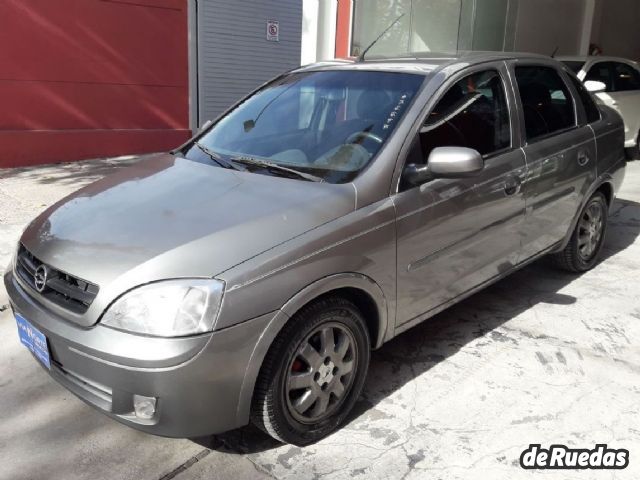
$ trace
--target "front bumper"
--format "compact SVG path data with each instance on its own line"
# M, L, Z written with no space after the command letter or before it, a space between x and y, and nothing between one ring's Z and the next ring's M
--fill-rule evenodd
M5 274L4 281L13 308L47 336L52 362L50 374L53 378L83 400L119 422L149 433L171 437L193 437L223 432L242 426L248 422L248 412L238 411L243 383L255 346L274 314L268 314L218 332L183 338L168 339L137 336L100 326L81 328L46 310L9 271ZM146 421L135 416L133 405L134 394L157 398L156 413L152 419Z

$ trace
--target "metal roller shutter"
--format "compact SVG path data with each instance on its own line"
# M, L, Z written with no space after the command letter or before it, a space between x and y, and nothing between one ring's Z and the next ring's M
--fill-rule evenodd
M197 0L198 76L198 116L199 124L215 117L244 95L269 79L285 71L296 67L300 63L302 27L302 0ZM266 32L268 20L279 21L279 42L268 41Z

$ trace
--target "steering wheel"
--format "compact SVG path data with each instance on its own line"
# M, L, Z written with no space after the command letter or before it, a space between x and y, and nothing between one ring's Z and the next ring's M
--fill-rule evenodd
M367 131L359 131L361 132L356 132L350 135L345 141L346 144L360 144L366 140L371 140L380 145L385 141L381 137L371 132ZM362 141L359 140L362 139Z

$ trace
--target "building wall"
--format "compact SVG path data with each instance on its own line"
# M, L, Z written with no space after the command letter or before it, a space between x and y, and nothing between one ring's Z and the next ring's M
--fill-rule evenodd
M507 26L510 21L513 22L513 18L510 18L511 11L518 7L514 0L483 0L480 4L481 8L473 8L473 13L471 33L472 42L471 47L472 50L504 50L513 48L507 34ZM472 9L468 7L474 2L467 1L465 5L467 11Z
M550 55L557 48L558 54L577 54L587 49L593 14L593 0L353 0L355 4L351 54L356 55L399 15L406 14L400 21L370 52L381 54L401 54L410 51L499 50L532 52ZM639 0L619 0L623 3L634 3L640 10ZM629 36L635 34L636 30L628 28ZM627 5L626 11L634 10Z
M605 55L618 56L640 61L640 0L598 0L596 4L596 12L591 40L602 48Z
M318 0L303 0L303 13L302 26L301 49L301 65L304 65L316 62L318 58L318 30L319 4Z
M579 53L581 44L583 19L585 13L584 0L519 0L515 37L515 50L550 55L558 48L558 54L574 55Z
M337 58L346 58L350 56L350 51L352 27L352 18L353 0L302 0L302 16L301 65Z
M132 153L166 150L178 145L189 137L188 122L189 106L188 95L187 14L185 0L1 0L0 8L0 99L0 167L6 167Z

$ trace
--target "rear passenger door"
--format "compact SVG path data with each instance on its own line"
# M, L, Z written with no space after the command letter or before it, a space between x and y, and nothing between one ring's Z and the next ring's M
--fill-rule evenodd
M527 174L523 188L526 205L526 214L523 232L523 260L553 246L565 237L588 189L595 179L596 171L596 151L593 131L584 120L585 114L581 105L575 98L575 92L569 87L567 75L552 65L540 65L515 62L511 65L518 92L522 133L524 140L523 148L527 164Z
M588 125L593 130L596 144L597 159L596 170L596 175L599 176L609 171L618 164L624 156L622 146L624 139L624 135L610 119L605 120L592 94L588 92L584 84L576 77L569 74L568 76L571 84L578 95L579 104L583 110L582 125Z

